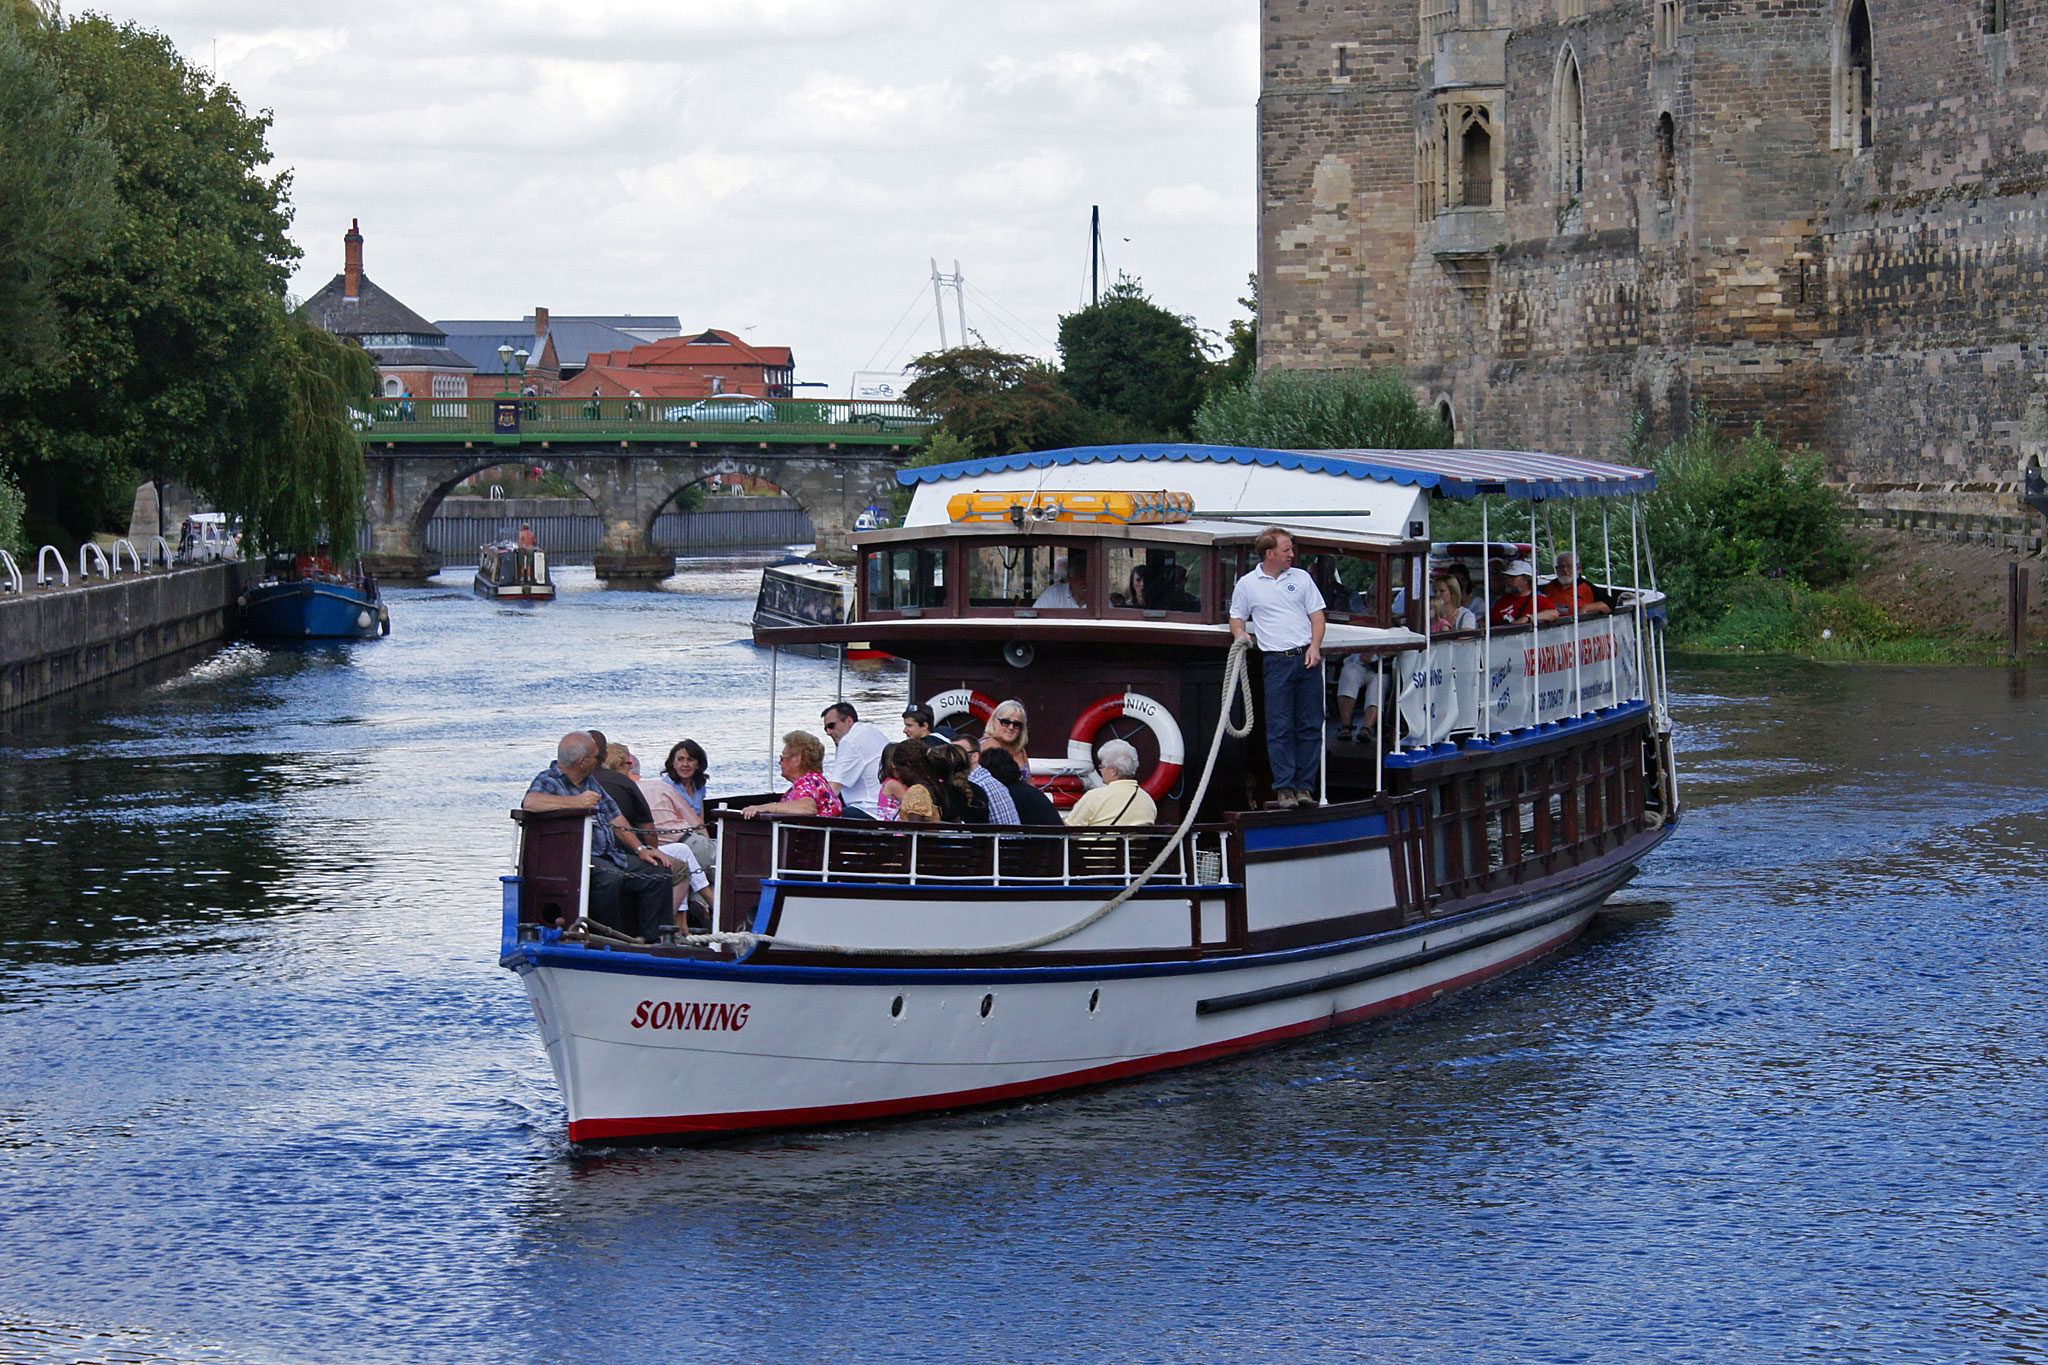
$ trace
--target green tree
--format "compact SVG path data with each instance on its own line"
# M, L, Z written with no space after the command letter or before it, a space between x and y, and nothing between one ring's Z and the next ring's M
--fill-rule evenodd
M1064 385L1081 405L1129 420L1142 429L1166 435L1187 431L1202 397L1209 366L1204 340L1190 318L1172 313L1149 300L1138 280L1121 273L1112 288L1095 303L1060 319L1058 335Z
M1449 432L1435 415L1423 409L1400 370L1271 370L1242 384L1222 386L1205 401L1194 419L1194 438L1205 443L1289 449L1423 449L1449 446Z
M39 45L61 75L63 88L99 125L116 158L120 217L101 252L62 269L54 290L70 324L66 346L56 360L0 384L0 454L28 495L30 528L38 535L79 537L124 520L132 486L141 473L178 475L227 506L233 492L262 482L249 476L222 483L227 459L280 449L263 423L283 421L302 352L283 323L283 292L297 250L286 237L288 174L266 174L268 117L247 115L232 91L184 63L163 35L92 15L49 26Z
M1249 313L1249 318L1235 318L1230 321L1225 337L1226 353L1211 370L1210 389L1212 393L1228 386L1242 386L1257 376L1257 359L1259 299L1259 283L1257 273L1252 273L1248 278L1248 294L1237 301Z
M62 355L67 315L57 296L57 280L64 267L94 257L102 249L121 209L115 197L115 156L97 121L64 86L56 64L37 50L49 33L47 20L32 7L0 11L0 385L29 368L51 363Z
M1060 383L1058 373L1039 360L982 347L958 347L919 356L909 364L915 380L906 388L905 399L927 415L938 419L940 430L984 453L1007 454L1073 445L1086 424L1083 412Z

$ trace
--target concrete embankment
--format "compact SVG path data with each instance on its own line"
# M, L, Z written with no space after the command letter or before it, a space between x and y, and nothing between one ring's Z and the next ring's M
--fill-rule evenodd
M32 589L23 595L0 594L0 712L34 704L188 650L225 640L236 625L238 596L245 582L239 564L217 563L58 589Z

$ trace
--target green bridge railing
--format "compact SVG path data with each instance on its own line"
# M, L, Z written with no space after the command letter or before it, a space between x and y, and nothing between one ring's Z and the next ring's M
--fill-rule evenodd
M934 421L906 403L862 400L766 399L728 395L710 399L614 398L421 398L379 399L356 417L356 426L367 443L481 441L514 444L559 440L805 442L905 445L915 443Z

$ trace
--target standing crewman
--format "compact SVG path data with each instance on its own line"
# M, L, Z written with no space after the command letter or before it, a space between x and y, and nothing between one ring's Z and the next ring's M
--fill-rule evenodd
M1295 552L1291 534L1274 526L1263 531L1253 544L1262 562L1236 582L1230 603L1230 626L1234 640L1245 640L1248 623L1261 651L1267 744L1277 805L1284 809L1318 801L1315 792L1323 748L1323 692L1320 648L1326 625L1326 604L1311 575L1294 566Z

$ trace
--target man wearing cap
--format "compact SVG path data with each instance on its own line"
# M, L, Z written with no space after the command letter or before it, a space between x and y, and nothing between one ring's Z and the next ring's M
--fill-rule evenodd
M1283 528L1271 527L1262 532L1253 544L1262 562L1238 580L1231 597L1230 626L1234 640L1246 639L1248 625L1261 652L1267 743L1277 806L1289 808L1314 800L1323 747L1323 678L1320 649L1326 623L1326 604L1311 575L1294 566L1293 538Z
M902 714L902 728L905 739L913 741L921 740L932 733L936 719L930 707L921 703L913 703L905 708Z
M1509 625L1528 621L1549 622L1557 620L1559 614L1554 604L1546 597L1535 592L1535 567L1529 560L1514 560L1506 566L1506 586L1488 613L1490 621L1497 625Z

